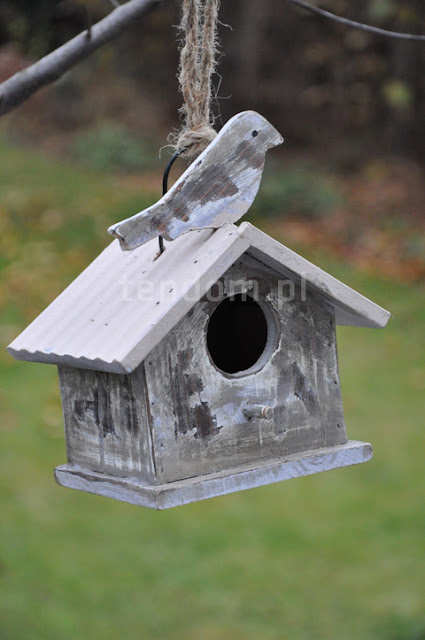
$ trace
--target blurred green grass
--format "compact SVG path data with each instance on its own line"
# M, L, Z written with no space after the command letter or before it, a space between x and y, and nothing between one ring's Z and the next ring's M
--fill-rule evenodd
M155 512L55 486L52 469L66 460L55 367L13 362L3 348L108 242L105 227L151 203L152 195L115 177L73 167L3 143L0 147L0 239L2 278L0 289L2 352L0 358L1 448L0 637L9 640L72 640L79 637L107 640L118 637L187 640L267 639L421 640L425 639L425 527L423 442L425 379L424 325L425 299L423 285L408 286L366 276L324 257L319 265L391 310L394 317L385 331L339 328L339 348L347 428L351 439L372 441L376 457L368 464L252 490L164 512Z
M269 162L265 166L260 189L247 215L254 224L265 218L282 218L282 211L287 216L295 215L305 220L315 220L327 217L343 200L343 194L339 186L331 180L329 176L317 166L310 166L305 163L298 163L293 166L286 166L284 172L280 165Z

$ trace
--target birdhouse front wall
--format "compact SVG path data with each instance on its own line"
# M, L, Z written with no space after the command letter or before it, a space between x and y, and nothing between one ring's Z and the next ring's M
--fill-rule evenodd
M221 471L242 465L261 463L271 459L299 452L347 443L345 430L337 359L334 310L318 295L290 282L282 282L282 277L246 253L234 264L211 290L149 355L144 364L156 474L159 483ZM233 326L233 341L245 340L243 347L249 356L257 339L255 331L246 331L251 316L244 317L244 305L239 304L235 319L230 302L228 308L229 317L223 319L222 333L214 336L215 344L208 342L215 313L222 301L232 295L258 301L267 323L266 345L260 357L248 370L230 373L222 371L211 354L221 339L225 346L221 355L227 367L231 367L226 355L233 347L226 337L227 326L237 321L237 334Z

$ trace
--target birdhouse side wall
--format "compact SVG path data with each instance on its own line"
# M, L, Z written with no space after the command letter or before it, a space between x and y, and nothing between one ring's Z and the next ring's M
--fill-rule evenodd
M274 458L346 443L347 439L344 422L337 357L334 310L316 293L304 290L296 283L287 283L293 292L292 297L282 299L282 281L278 274L246 253L228 271L212 289L187 315L151 353L144 363L152 424L152 438L158 483L167 482L234 468L240 465L257 465ZM216 295L220 290L224 297L237 293L245 293L255 297L267 312L270 335L262 364L243 375L225 375L213 362L207 346L208 322L220 301ZM247 418L245 408L253 405L269 407L272 418L256 417Z
M59 376L62 400L67 448L68 462L90 470L117 476L135 476L153 484L155 480L146 391L142 366L138 370L138 375L123 375L59 366Z

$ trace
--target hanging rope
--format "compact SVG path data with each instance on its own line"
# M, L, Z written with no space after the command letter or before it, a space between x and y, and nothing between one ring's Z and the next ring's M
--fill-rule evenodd
M217 135L213 127L213 118L211 114L212 76L216 68L217 40L217 23L220 0L183 0L180 28L184 35L184 42L180 53L179 82L184 103L180 110L183 123L182 130L173 135L173 145L177 151L185 148L184 157L193 158L199 155Z

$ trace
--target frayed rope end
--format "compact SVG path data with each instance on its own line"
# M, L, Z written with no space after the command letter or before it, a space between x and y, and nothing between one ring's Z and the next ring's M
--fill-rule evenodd
M201 154L214 139L217 135L217 133L211 125L201 125L197 127L190 129L184 127L181 131L175 132L169 135L169 142L175 151L184 150L180 157L193 160Z

